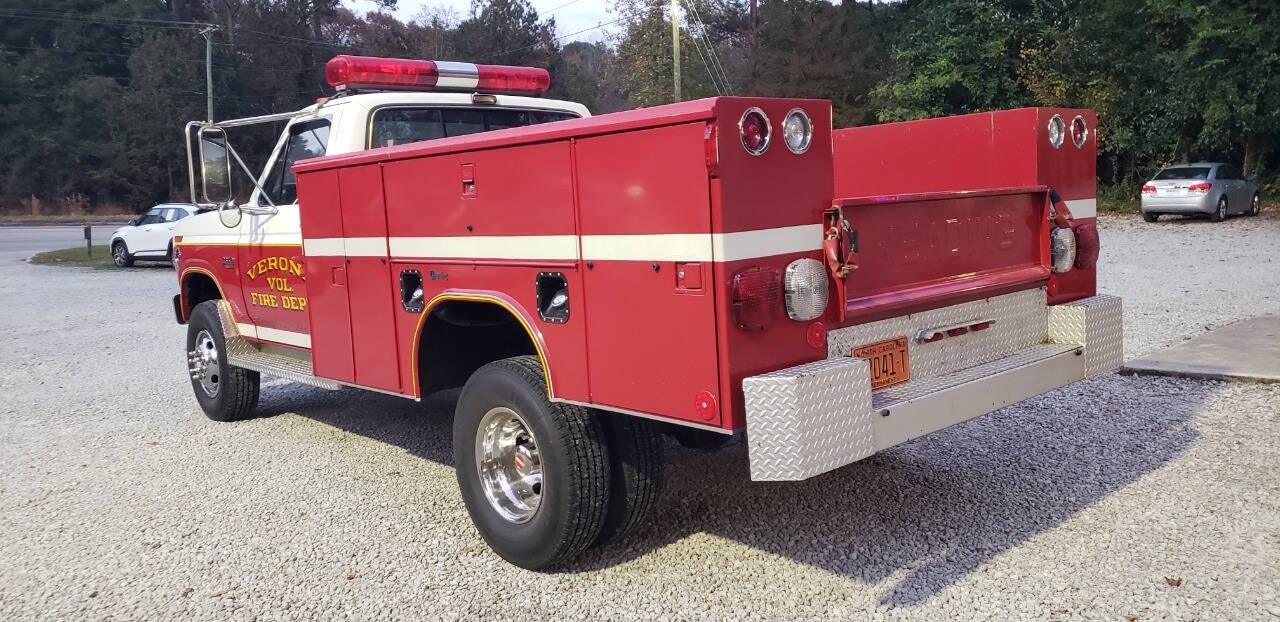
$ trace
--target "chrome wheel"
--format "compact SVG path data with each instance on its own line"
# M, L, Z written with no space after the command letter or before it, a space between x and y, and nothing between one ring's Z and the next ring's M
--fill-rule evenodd
M189 368L192 379L198 381L201 387L208 397L213 398L217 397L221 384L220 369L218 358L217 346L208 330L202 330L196 336L194 349L188 353Z
M483 416L478 427L475 442L476 465L484 496L494 510L506 520L513 523L525 523L535 515L540 504L542 489L542 466L536 441L528 425L519 414L507 407L498 407L490 410Z
M118 266L124 267L126 260L126 250L123 243L116 243L112 249L112 255L114 263Z
M1252 202L1250 211L1250 215L1257 216L1260 212L1260 199L1258 195L1254 195Z

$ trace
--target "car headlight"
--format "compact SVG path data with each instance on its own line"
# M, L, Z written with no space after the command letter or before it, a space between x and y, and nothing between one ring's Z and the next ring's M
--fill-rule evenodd
M827 272L822 262L811 258L803 258L791 262L787 267L784 274L784 294L787 313L792 320L807 321L820 317L826 309L828 298Z
M790 151L798 155L805 153L811 144L812 134L812 127L810 119L806 113L800 108L794 108L788 112L783 121L782 128L785 143Z
M1054 228L1051 232L1051 250L1052 272L1057 273L1063 273L1071 269L1075 262L1077 250L1077 241L1074 231L1069 228Z

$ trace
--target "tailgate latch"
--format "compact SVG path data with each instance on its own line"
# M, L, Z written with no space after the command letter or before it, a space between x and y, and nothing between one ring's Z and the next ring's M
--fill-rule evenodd
M827 210L824 217L824 233L823 248L828 268L834 280L838 304L839 321L845 320L846 296L846 278L850 272L858 268L858 246L857 231L853 229L843 215L842 208L837 205Z

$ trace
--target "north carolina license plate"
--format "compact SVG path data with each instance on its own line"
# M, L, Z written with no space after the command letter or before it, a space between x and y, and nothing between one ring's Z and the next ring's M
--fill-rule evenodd
M910 371L907 340L905 336L856 347L852 351L852 357L867 359L870 363L871 386L873 390L908 381L910 377Z

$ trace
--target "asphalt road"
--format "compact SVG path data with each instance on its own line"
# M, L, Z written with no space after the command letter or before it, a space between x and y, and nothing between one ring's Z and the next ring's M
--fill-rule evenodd
M83 225L49 225L47 226L0 226L0 262L8 262L22 260L38 252L85 245ZM109 240L112 233L118 226L92 226L93 241L95 245L106 244Z
M741 444L708 455L668 446L668 484L653 522L627 539L592 551L559 573L531 573L507 565L488 550L470 523L455 486L450 439L452 400L447 393L418 403L354 390L330 392L275 380L265 381L259 418L232 424L211 423L199 412L185 373L184 330L171 319L174 272L166 268L96 271L0 261L0 503L0 619L267 619L527 619L1280 620L1280 386L1108 375L1048 393L802 483L751 483ZM1280 219L1272 216L1225 222L1102 219L1101 290L1125 296L1126 355L1135 357L1237 319L1280 311ZM0 228L0 245L47 243L8 228Z

